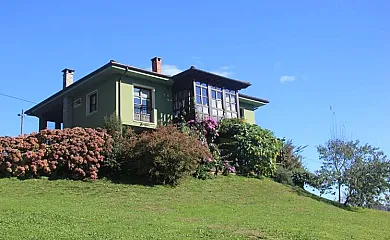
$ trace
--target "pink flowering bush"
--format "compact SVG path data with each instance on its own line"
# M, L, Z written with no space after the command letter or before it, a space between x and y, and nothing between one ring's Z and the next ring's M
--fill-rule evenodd
M220 156L220 152L218 146L215 142L219 135L218 132L218 122L213 118L212 117L205 119L201 120L197 120L199 119L187 121L188 122L182 121L179 125L180 129L184 132L189 134L193 134L201 141L203 145L207 146L212 156L210 158L204 159L199 165L197 170L194 175L196 177L201 179L205 179L210 177L210 172L214 171L215 174L222 170L223 166L221 162Z
M5 177L33 178L43 176L57 178L86 179L84 178L98 179L98 171L104 160L104 153L111 151L112 139L103 129L77 128L71 129L57 130L44 130L38 133L34 133L17 137L0 137L0 176Z
M218 125L217 121L213 118L211 117L204 120L191 120L186 123L187 126L191 129L197 132L200 139L201 140L206 143L211 143L215 141L215 140L218 136L218 130L217 132Z

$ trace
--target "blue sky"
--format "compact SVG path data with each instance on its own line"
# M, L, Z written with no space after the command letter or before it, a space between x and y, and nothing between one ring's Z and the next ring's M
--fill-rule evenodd
M250 81L254 84L244 93L271 100L270 104L258 110L256 114L258 124L274 131L277 136L290 138L298 145L309 145L304 153L307 167L312 170L318 169L319 163L315 147L330 138L330 129L336 124L344 124L347 135L375 145L390 154L390 48L389 1L383 1L262 1L249 1L138 1L66 1L59 3L52 1L9 1L0 7L0 62L1 80L0 93L11 95L37 102L42 100L61 89L61 70L66 67L76 69L74 78L78 79L113 59L120 62L144 68L150 68L150 59L155 56L162 57L165 71L169 73L195 66L242 80ZM19 131L19 119L17 115L21 110L30 108L32 104L0 96L0 107L2 111L0 122L0 135L17 135ZM26 132L37 130L37 119L28 116L25 123ZM331 114L330 105L336 113L336 117Z

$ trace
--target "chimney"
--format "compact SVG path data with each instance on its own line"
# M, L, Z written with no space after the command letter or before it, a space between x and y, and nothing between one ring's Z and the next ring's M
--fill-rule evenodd
M152 63L152 71L160 74L162 73L162 61L160 57L155 57L151 59Z
M69 69L65 68L66 69L62 70L63 74L63 89L64 89L73 83L73 80L74 70Z

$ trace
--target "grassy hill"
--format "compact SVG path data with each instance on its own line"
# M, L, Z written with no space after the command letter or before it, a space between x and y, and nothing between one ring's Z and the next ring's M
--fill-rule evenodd
M190 179L175 188L159 186L153 187L119 184L103 181L92 182L33 180L20 181L15 179L0 179L0 239L197 239L201 238L206 239L390 239L390 214L386 212L358 209L347 210L315 199L306 194L266 179L262 180L237 177L218 177L220 178L205 181Z

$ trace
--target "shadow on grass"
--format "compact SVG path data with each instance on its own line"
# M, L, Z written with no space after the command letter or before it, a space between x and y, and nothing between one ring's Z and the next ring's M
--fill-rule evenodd
M118 176L108 177L107 180L113 182L111 183L119 184L136 185L140 185L145 186L152 187L156 186L149 178L137 176L135 175L131 176L125 175L116 175Z
M297 187L294 187L288 186L300 196L308 197L318 201L324 203L334 206L347 211L357 212L359 208L349 206L333 201L319 196L309 192L301 188Z

